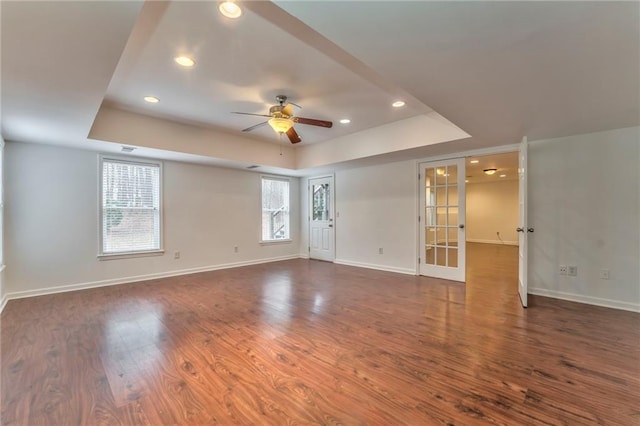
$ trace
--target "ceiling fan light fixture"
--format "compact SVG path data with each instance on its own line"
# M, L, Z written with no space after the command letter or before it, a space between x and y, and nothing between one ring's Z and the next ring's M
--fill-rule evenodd
M497 171L497 169L495 168L487 168L489 169L484 169L483 172L487 175L492 175L496 173Z
M292 126L293 128L294 123L291 119L287 118L278 117L274 117L270 119L269 118L268 123L275 132L279 134L283 134L287 132Z
M192 67L195 65L195 61L191 58L186 56L179 56L175 58L174 57L175 62L180 65L184 67Z
M226 0L220 3L219 8L220 13L224 16L233 19L239 18L242 14L242 9L238 5L238 4L233 1Z

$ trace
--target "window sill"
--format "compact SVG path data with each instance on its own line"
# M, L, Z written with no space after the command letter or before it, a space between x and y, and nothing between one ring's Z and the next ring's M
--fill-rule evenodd
M287 243L291 243L292 241L292 239L281 239L279 240L270 240L264 241L262 240L258 243L261 245L274 245Z
M164 255L164 250L152 250L154 251L132 252L123 253L107 254L100 254L96 257L101 261L110 260L114 260L130 258L146 257L155 256L159 256Z

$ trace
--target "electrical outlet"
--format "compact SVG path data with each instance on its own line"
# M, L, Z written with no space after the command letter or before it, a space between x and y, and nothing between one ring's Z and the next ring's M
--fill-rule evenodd
M383 253L383 248L381 248L383 247L379 248L378 252L381 256Z
M559 265L559 274L562 275L567 275L567 266L565 265Z
M567 275L572 276L577 276L577 266L575 266L571 265L567 267Z
M239 250L238 246L234 246L234 252L237 253L239 252Z
M605 280L609 280L610 278L610 270L608 269L601 269L600 272L600 279Z
M174 259L180 259L180 251L175 251L174 254Z

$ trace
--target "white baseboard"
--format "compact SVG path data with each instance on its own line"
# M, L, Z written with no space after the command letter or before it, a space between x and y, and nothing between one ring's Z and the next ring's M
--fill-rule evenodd
M411 275L416 275L416 271L414 269L393 267L393 266L382 265L365 263L352 261L341 259L335 259L334 263L342 265L359 267L378 270L399 273Z
M0 300L0 314L1 314L7 303L9 299L7 294L5 294Z
M308 259L310 258L308 253L303 253L305 254L299 254L299 256L298 257L302 259Z
M504 241L496 240L476 239L466 239L466 242L475 243L498 244L496 245L509 245L516 246L518 245L518 241Z
M300 255L290 255L256 260L238 262L216 265L171 271L112 279L66 285L57 286L25 291L6 293L4 299L5 301L10 300L73 291L100 287L132 283L176 276L240 267L300 258Z
M629 311L636 312L640 312L640 304L633 303L613 300L595 297L563 292L552 290L537 288L528 288L528 294L537 295L554 298L593 305Z

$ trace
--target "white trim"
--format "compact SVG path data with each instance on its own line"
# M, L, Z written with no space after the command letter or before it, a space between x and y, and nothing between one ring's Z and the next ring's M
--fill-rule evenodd
M132 252L101 254L96 257L102 261L109 260L113 260L131 258L145 257L154 256L161 256L165 254L165 250L152 250L148 251Z
M0 265L0 272L5 271L3 270L7 267L5 266L7 265L4 264Z
M302 253L298 255L299 258L304 259L309 259L309 254L307 253L302 254Z
M528 294L543 296L553 298L587 304L635 312L640 312L640 304L613 300L564 292L539 288L530 288L528 290Z
M518 246L518 241L508 241L481 239L467 239L466 242L477 243L484 243L488 244L505 245Z
M300 257L297 255L284 256L255 260L230 263L185 269L152 274L142 275L90 282L72 284L18 292L6 293L5 298L10 300L38 296L93 288L116 285L125 284L171 277L231 268L295 259Z
M336 258L333 263L347 266L351 266L384 271L404 274L411 275L416 275L416 271L410 268L402 268L390 266L365 263L352 261L341 259Z
M515 152L519 152L519 144L512 144L508 145L505 145L471 150L423 158L415 160L418 168L420 163L437 161L476 156L480 156L504 153Z
M285 239L265 240L260 240L259 243L261 245L274 245L286 243L290 243L293 241L290 237L289 239Z
M0 301L0 314L1 314L5 307L9 299L8 294L5 294Z

